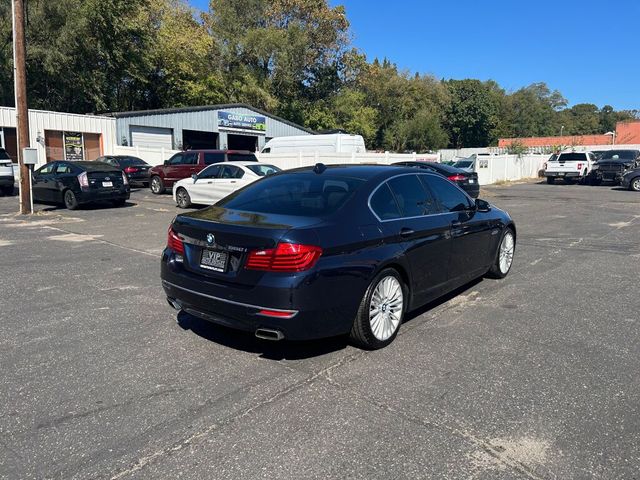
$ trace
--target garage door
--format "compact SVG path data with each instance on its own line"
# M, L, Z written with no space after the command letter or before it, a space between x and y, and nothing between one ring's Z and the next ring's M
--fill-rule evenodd
M131 134L132 146L147 147L154 147L158 148L163 147L167 149L173 149L172 130L168 128L151 127L135 126L131 126L130 129Z

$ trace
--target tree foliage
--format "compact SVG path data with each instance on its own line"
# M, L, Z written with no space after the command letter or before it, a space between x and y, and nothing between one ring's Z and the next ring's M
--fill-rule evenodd
M29 107L82 113L144 109L235 102L246 102L317 130L337 129L363 135L369 149L420 151L446 147L487 146L501 137L522 137L543 135L603 133L614 129L617 121L637 118L637 112L615 111L610 105L599 109L594 104L579 104L568 108L566 98L543 83L536 83L513 92L505 92L495 81L445 80L401 70L389 59L370 61L351 45L350 26L343 6L332 7L328 0L212 0L206 13L195 10L184 0L30 0L27 4L27 56ZM11 25L11 0L0 0L0 105L13 105Z

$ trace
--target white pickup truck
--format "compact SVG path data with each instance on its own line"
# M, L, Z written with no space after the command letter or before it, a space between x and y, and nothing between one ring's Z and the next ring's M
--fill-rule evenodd
M551 184L555 183L556 178L562 178L565 183L569 184L573 183L577 180L582 182L586 181L596 161L594 154L590 152L564 152L557 156L552 156L546 164L544 174L547 179L547 183Z

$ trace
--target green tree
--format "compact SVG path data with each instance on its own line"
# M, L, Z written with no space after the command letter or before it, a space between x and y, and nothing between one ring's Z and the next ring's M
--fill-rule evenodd
M479 147L489 145L493 139L498 122L497 117L499 109L499 105L492 93L492 86L477 80L467 79L465 80L450 80L445 82L450 96L450 104L445 117L445 126L450 139L450 145L455 148L468 147Z

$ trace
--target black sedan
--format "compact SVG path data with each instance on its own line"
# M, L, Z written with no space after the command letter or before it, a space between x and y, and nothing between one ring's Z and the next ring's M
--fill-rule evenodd
M395 163L392 165L418 168L440 174L463 189L469 195L473 198L478 198L480 191L480 187L478 181L478 177L476 172L469 172L465 170L441 163L418 161L407 161Z
M111 155L109 156L100 157L95 161L103 162L120 169L126 174L131 184L141 185L145 188L149 186L149 171L151 166L143 160L137 157L125 155Z
M161 259L161 280L169 303L175 308L212 322L252 332L260 338L275 340L316 338L347 334L360 346L373 349L384 347L394 339L406 312L413 310L475 278L488 274L500 278L506 276L511 268L516 243L516 228L509 215L481 200L474 201L461 190L440 176L416 169L384 166L318 166L292 170L266 177L237 191L207 209L176 216L168 231L168 242Z
M102 201L110 201L116 206L123 206L130 195L130 186L126 175L117 168L104 163L91 161L55 161L45 165L34 172L32 181L34 202L49 204L63 204L69 209L74 210L81 204Z
M628 172L623 175L621 182L622 187L633 191L640 192L640 167L628 171Z

